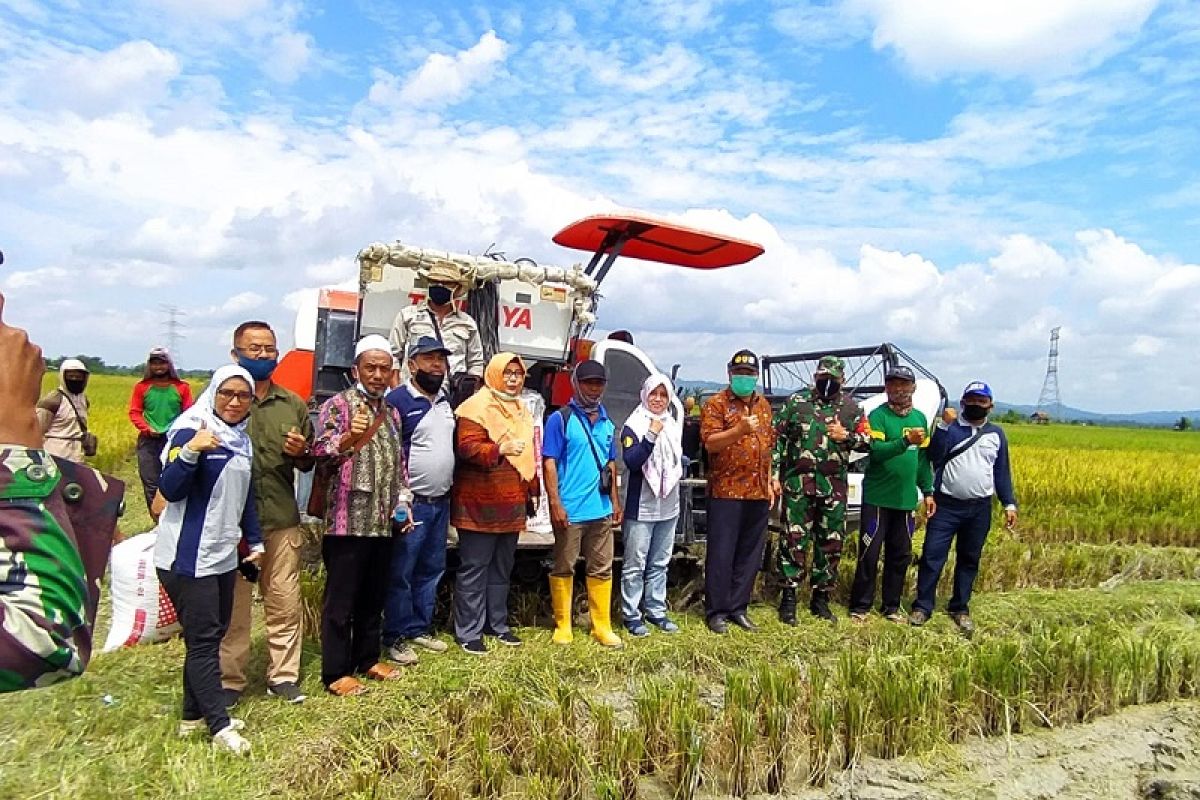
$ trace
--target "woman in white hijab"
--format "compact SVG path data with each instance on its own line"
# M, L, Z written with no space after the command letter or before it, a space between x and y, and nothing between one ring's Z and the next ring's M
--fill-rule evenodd
M679 629L667 616L666 593L667 575L680 508L679 484L684 472L682 449L682 424L672 414L671 399L674 389L668 376L656 373L647 378L641 389L641 403L628 418L622 432L623 459L627 468L624 531L624 552L621 585L622 620L630 634L638 637L648 635L647 622L667 633L675 633Z
M239 734L244 723L229 717L221 681L219 649L232 613L235 572L239 563L239 549L245 541L247 562L256 563L264 552L251 479L252 447L246 428L254 396L254 381L245 369L229 364L215 371L212 381L198 401L175 420L168 432L159 491L168 502L159 522L154 558L159 580L178 614L186 649L183 676L183 711L178 733L182 736L208 729L215 747L239 754L248 753L251 744Z

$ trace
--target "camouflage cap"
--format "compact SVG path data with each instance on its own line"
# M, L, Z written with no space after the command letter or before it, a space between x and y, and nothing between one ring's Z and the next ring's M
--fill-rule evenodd
M838 357L830 355L826 355L820 359L814 375L827 375L841 381L844 376L844 363L842 359Z

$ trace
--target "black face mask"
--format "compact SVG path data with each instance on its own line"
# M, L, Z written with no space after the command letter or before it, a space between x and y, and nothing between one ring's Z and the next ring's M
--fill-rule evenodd
M85 389L87 384L87 380L64 380L64 386L69 393L76 394L82 393Z
M431 303L435 305L445 305L451 301L453 293L449 287L438 285L429 286L428 296Z
M831 378L818 378L815 382L816 391L819 396L825 398L833 397L840 389L840 382Z
M445 376L441 374L417 370L413 375L414 382L427 394L436 394L443 384Z
M962 414L963 418L970 422L980 422L987 418L989 411L986 407L969 404L962 405Z

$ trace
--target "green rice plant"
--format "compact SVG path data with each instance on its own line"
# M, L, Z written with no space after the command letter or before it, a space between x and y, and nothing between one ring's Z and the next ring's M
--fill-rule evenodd
M653 769L666 769L672 749L670 736L663 723L669 708L668 683L665 679L654 677L644 680L634 699L639 728L643 737L646 755Z
M559 800L565 795L565 790L561 781L556 777L542 773L536 773L529 776L523 785L521 795L532 800Z
M561 731L552 731L539 734L535 743L533 758L535 773L550 777L559 789L558 800L581 800L584 794L587 772L587 751L583 744L575 734L565 734Z
M674 800L693 800L698 792L702 776L701 769L706 747L706 741L702 734L698 707L687 708L682 706L676 709L673 724L676 749L676 761L673 772L672 787Z
M809 739L809 768L808 783L814 786L825 786L828 782L833 756L833 750L837 727L837 711L836 698L830 696L829 677L824 667L814 663L809 670L809 684L807 718Z
M731 793L736 797L745 797L750 790L751 763L757 725L756 705L757 693L752 673L744 670L732 670L726 673L724 714L727 738L731 749Z
M593 728L594 757L597 763L607 763L611 761L616 747L616 714L612 706L601 702L590 702L588 706L590 710Z
M619 797L623 800L637 800L640 796L640 785L639 780L645 757L645 744L639 732L634 729L622 728L616 732L615 746L612 751L614 763L610 765L617 777L619 786Z

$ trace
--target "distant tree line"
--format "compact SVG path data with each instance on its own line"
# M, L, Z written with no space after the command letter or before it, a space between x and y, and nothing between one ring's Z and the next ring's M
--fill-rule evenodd
M74 356L64 356L46 359L46 366L48 371L56 371L60 368L62 361L68 358L74 358L84 363L91 374L120 375L128 375L140 377L145 373L145 362L132 366L106 364L103 358L81 354ZM211 378L213 370L178 370L181 378L204 379Z

